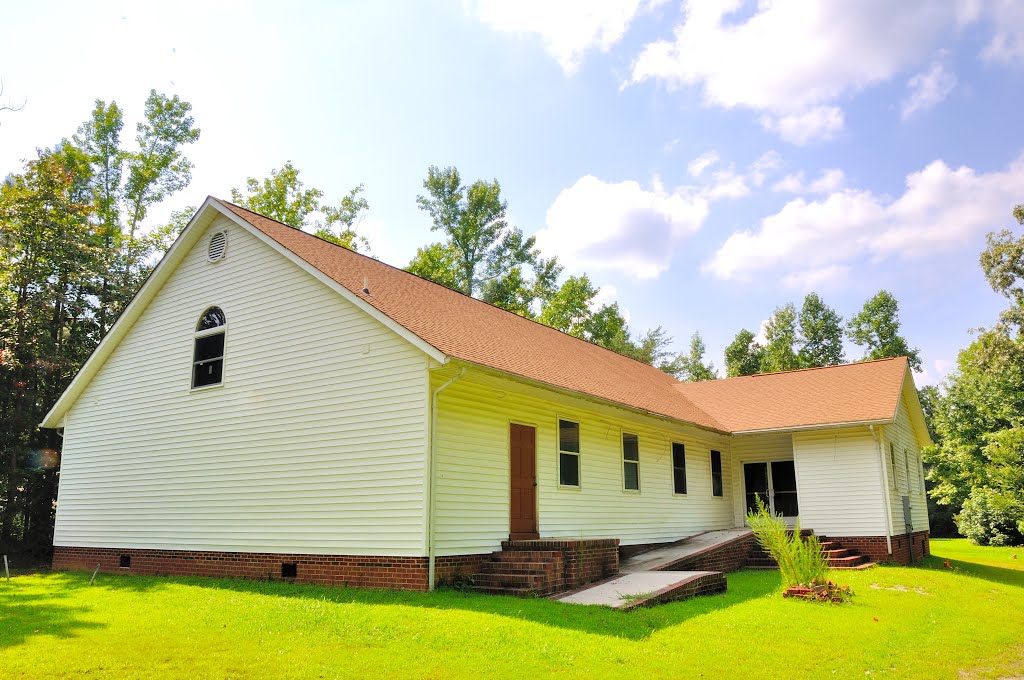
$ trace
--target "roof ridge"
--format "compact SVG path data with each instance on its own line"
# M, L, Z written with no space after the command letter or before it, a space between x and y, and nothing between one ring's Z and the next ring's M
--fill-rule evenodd
M815 366L796 369L791 369L780 371L768 372L714 379L709 381L700 381L696 383L684 381L678 381L682 385L686 385L699 384L699 382L708 383L729 381L747 378L759 378L814 371L838 369L870 364L903 360L908 360L904 354L900 356L866 360L854 361L841 364L826 366Z
M676 378L652 365L623 353L542 323L536 320L515 313L498 306L432 280L386 262L320 237L293 226L231 202L215 197L211 197L222 203L270 221L322 242L341 249L346 252L385 266L395 271L411 276L447 291L457 294L475 302L485 305L528 322L534 323L540 327L563 335L570 338L630 360L642 366L654 368L676 383L682 382Z

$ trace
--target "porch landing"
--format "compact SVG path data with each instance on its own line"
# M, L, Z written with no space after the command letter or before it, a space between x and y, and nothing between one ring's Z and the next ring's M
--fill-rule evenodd
M673 600L683 599L694 596L726 591L725 576L719 572L694 571L690 572L640 571L620 575L556 598L560 602L588 605L598 605L627 610Z
M739 541L752 536L752 532L745 527L725 530L710 531L695 535L685 540L633 556L622 561L619 566L622 573L630 573L656 571L671 571L675 565L685 562L690 562L706 553L720 549L726 544Z

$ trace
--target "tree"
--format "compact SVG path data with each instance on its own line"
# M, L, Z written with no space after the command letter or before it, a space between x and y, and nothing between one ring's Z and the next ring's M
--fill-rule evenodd
M594 298L598 292L587 275L570 276L553 295L544 301L541 313L537 320L542 323L577 337L585 337L589 321L593 315L591 307Z
M416 197L419 208L429 214L432 220L431 231L441 231L445 240L420 250L408 267L409 271L515 312L522 312L531 308L532 296L543 298L545 293L551 294L554 282L562 270L555 259L543 260L535 247L535 237L525 237L520 229L509 225L506 218L507 202L502 199L499 182L478 180L467 187L455 167L439 168L431 165L423 185L427 194ZM436 265L454 263L454 269L435 269ZM533 268L533 278L525 276L525 268Z
M725 352L726 377L732 377L752 375L759 372L764 352L764 348L756 342L754 333L746 329L741 329L734 338L733 342L728 345Z
M912 368L916 371L921 371L921 361L918 349L910 347L905 338L899 334L900 327L898 302L892 294L882 289L865 303L861 311L851 318L847 325L847 334L851 341L865 348L864 360L870 360L906 356Z
M796 311L792 302L776 309L768 320L765 329L766 342L761 360L760 372L773 372L791 370L799 367L799 361L794 348L797 339L796 326Z
M845 362L843 345L844 333L842 325L842 317L833 309L825 304L817 294L813 292L805 297L799 316L800 337L798 341L799 349L798 354L799 366L804 367L835 366Z
M272 169L270 176L262 180L247 178L244 192L236 188L231 189L232 201L242 207L298 229L309 229L318 237L353 250L368 250L369 242L355 231L369 207L367 200L361 195L364 189L362 183L352 189L334 206L323 202L324 192L317 188L304 188L305 184L299 177L300 171L288 160L281 169Z
M989 233L986 238L987 247L980 256L980 264L991 287L1010 301L1010 307L1002 312L1000 319L1003 324L1017 328L1019 333L1024 333L1024 235L1016 238L1011 230L1003 230L997 233ZM1024 225L1024 205L1016 205L1013 211L1013 215L1020 225Z
M712 362L705 362L706 346L699 332L695 332L691 337L689 351L687 355L679 354L670 366L669 372L681 380L693 382L718 379L718 374Z

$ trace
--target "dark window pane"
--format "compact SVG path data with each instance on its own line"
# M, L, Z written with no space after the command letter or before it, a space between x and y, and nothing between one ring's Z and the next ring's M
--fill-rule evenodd
M719 451L710 451L711 459L712 478L713 488L713 496L719 497L723 496L723 485L721 459L721 455Z
M559 453L559 484L566 486L579 486L579 455L568 453Z
M799 515L796 492L782 492L776 491L774 495L775 514L780 514L786 517L795 517Z
M757 501L758 499L767 507L771 506L768 490L768 471L766 463L745 463L744 468L744 479L747 511L754 512L758 510Z
M639 490L639 463L626 461L624 464L624 485L626 490Z
M672 443L673 478L674 492L677 494L687 494L686 477L685 447L682 443Z
M205 311L198 324L197 324L196 332L212 329L226 324L226 317L223 311L218 307L212 307Z
M639 461L638 442L638 437L634 434L623 434L623 456L625 460L634 461Z
M223 359L217 359L208 362L195 364L192 387L196 387L218 384L222 382Z
M559 420L559 447L560 451L576 453L580 453L580 439L579 424L574 422L563 420Z
M771 463L772 481L773 490L777 493L780 492L794 492L797 490L794 461L776 461Z
M195 343L194 362L200 362L223 357L224 353L225 336L223 332L195 339Z

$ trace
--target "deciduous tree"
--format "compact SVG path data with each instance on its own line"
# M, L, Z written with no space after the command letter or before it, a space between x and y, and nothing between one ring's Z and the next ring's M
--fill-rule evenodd
M799 366L804 367L835 366L845 362L843 345L844 333L842 325L842 317L833 309L824 303L816 293L812 292L805 297L799 316L800 337L798 341L799 349L798 354Z
M847 324L848 337L856 344L865 347L864 360L870 360L906 356L912 368L916 371L921 371L921 362L919 350L910 347L906 339L900 335L899 306L894 296L886 290L881 290L864 304L862 310L852 317Z
M725 350L726 377L733 377L751 375L758 373L763 359L764 349L756 340L755 334L747 329L741 329Z

